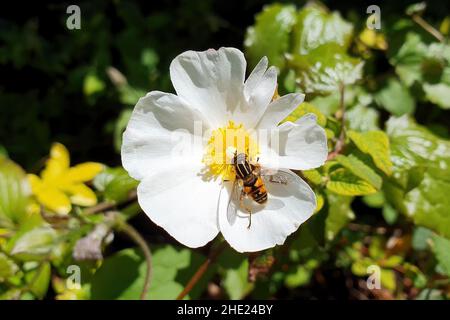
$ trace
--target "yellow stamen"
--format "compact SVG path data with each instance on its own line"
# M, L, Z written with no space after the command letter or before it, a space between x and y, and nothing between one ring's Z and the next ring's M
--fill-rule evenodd
M232 161L235 154L246 153L251 161L256 161L259 151L258 146L251 132L245 129L242 124L236 126L233 121L229 121L228 125L213 131L207 145L205 154L203 160L208 169L208 173L216 177L220 177L224 180L234 180L235 176L234 168L232 164Z

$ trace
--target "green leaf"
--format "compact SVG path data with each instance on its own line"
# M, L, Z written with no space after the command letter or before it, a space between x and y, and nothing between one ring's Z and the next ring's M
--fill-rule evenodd
M398 217L398 211L390 205L389 204L385 204L383 207L382 212L383 217L385 220L387 224L392 225L397 221Z
M377 167L386 174L390 175L392 171L392 163L390 157L389 137L382 131L377 131L371 131L360 133L353 131L348 131L347 135L353 142L357 146L359 150L370 155L374 162Z
M426 96L427 99L431 102L436 104L444 109L450 109L450 85L448 85L444 83L439 83L437 84L424 84L423 88L425 92Z
M395 271L388 269L386 269L382 268L381 271L380 276L381 286L391 291L394 291L396 288L397 287L396 282L396 278Z
M364 257L353 262L351 266L351 270L354 275L361 277L366 277L368 273L367 271L369 266L377 264L371 259L366 257Z
M372 208L380 208L384 206L385 200L384 196L382 192L377 192L377 193L369 195L364 196L362 199L364 203L368 206Z
M352 154L347 156L339 155L335 158L337 162L350 171L356 176L370 183L375 189L380 189L382 184L382 178L371 168L356 156Z
M341 86L352 85L362 77L362 71L364 63L359 59L351 57L342 51L342 47L334 43L328 43L319 46L311 50L305 55L293 54L287 56L289 65L296 70L299 84L304 91L308 93L319 93L328 94L340 90Z
M390 119L387 124L387 130L391 140L392 158L394 165L394 170L397 181L398 197L404 198L403 205L397 199L396 207L409 217L417 224L429 228L446 237L450 238L450 215L448 215L450 184L450 142L439 138L431 133L423 127L416 124L410 119L406 117ZM406 174L407 178L413 174L418 177L405 182L401 180ZM416 171L418 167L423 169Z
M355 175L348 170L343 168L339 168L331 172L326 187L328 190L341 195L351 196L372 194L378 191L371 184L360 178Z
M250 283L248 279L248 269L249 267L248 258L244 255L239 254L231 249L227 249L220 256L218 263L220 267L219 271L222 276L222 284L230 299L234 300L243 299L253 288L253 283Z
M393 52L395 54L390 58L390 62L396 67L396 72L404 84L409 87L417 81L419 82L422 80L421 69L421 62L427 51L427 46L422 41L420 35L410 32L407 34L403 43L399 49Z
M296 23L294 29L294 47L293 52L302 55L308 54L313 50L324 44L332 43L339 47L344 51L347 49L350 44L353 31L353 27L351 23L345 21L338 12L333 12L329 13L319 6L314 5L310 5L299 11Z
M445 300L445 294L440 290L436 289L424 288L426 289L422 290L416 298L416 300Z
M114 128L114 145L116 152L120 152L122 144L122 139L123 133L125 130L131 117L132 111L131 109L124 109L120 114L117 120L116 121Z
M414 99L411 95L407 87L394 78L389 78L385 86L375 95L375 99L376 103L394 115L399 116L406 114L410 114L414 112L415 107L415 103Z
M360 131L365 131L378 130L379 128L378 124L379 120L379 112L375 108L371 108L362 104L358 104L347 111L346 112L346 121L349 129Z
M351 209L350 205L353 199L352 197L339 196L328 192L327 194L328 204L328 215L325 222L325 234L327 240L333 240L341 229L346 226L349 222L355 218L355 214Z
M103 264L97 271L93 277L91 285L91 299L117 299L122 300L139 299L144 284L147 267L145 260L139 249L124 249L104 260ZM152 249L152 262L153 274L148 295L148 299L175 299L183 289L187 282L204 260L204 258L188 249L179 249L169 245L158 246ZM198 298L201 293L205 288L208 281L212 275L211 271L207 273L188 296L189 298Z
M4 253L0 252L0 283L11 277L15 275L19 268L12 259L8 258Z
M90 96L96 93L101 92L105 89L105 84L96 74L92 73L88 73L84 79L83 88L83 92L86 96Z
M439 265L438 269L442 271L442 273L448 277L450 277L450 240L443 237L441 237L437 235L433 235L432 239L433 243L433 244L432 248L436 258L439 263Z
M255 66L263 56L267 56L271 65L276 65L279 69L283 69L285 63L284 54L289 51L290 42L289 38L291 30L295 22L296 16L296 11L294 6L290 5L272 4L274 5L265 6L263 11L256 16L255 25L248 28L244 43L246 49L246 53L251 65Z
M35 228L30 231L26 232L19 237L14 243L11 253L14 257L24 260L32 260L44 258L50 254L55 245L55 241L57 237L56 231L50 227L46 226Z
M412 245L415 250L425 250L429 248L429 244L431 240L433 235L432 231L426 228L422 227L416 227L414 230L412 240Z
M29 289L36 297L40 299L44 298L47 292L50 283L51 275L51 266L49 262L43 262L38 268L26 274L25 278L28 284Z
M283 122L288 121L295 122L306 114L311 113L315 114L317 119L317 122L320 126L325 127L327 120L326 116L318 109L313 105L307 102L302 102L285 120L284 118Z
M314 184L319 185L322 183L323 179L322 175L320 174L318 170L312 169L310 170L306 170L302 171L302 175L310 182Z
M104 192L104 196L106 200L110 201L119 202L126 200L130 192L136 188L139 182L131 178L125 170L121 167L111 168L107 167L99 174L95 177L93 183L97 190Z
M26 177L25 173L20 167L10 160L2 157L0 157L0 227L12 227L12 224L19 223L26 217L26 209L28 202L28 197L30 193L30 189Z

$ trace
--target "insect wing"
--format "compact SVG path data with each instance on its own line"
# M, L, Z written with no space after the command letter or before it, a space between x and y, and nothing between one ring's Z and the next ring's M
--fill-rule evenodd
M291 183L294 182L300 178L294 173L293 172L280 169L276 171L269 169L269 171L264 171L267 169L263 169L262 172L262 176L264 180L265 183L274 183L286 185Z
M237 213L238 209L237 205L239 202L240 195L242 191L242 187L237 183L237 178L233 183L231 190L230 197L227 207L227 218L230 223L233 223L236 218Z

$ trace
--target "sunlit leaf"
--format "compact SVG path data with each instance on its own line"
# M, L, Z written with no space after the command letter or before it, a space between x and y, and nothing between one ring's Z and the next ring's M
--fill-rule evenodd
M450 240L439 236L435 235L432 237L433 243L433 251L439 263L439 269L443 271L441 272L450 278Z
M353 31L353 27L351 23L345 21L338 12L327 12L321 7L314 5L310 5L299 11L298 15L297 22L294 28L294 48L293 52L301 55L305 55L322 45L330 43L335 44L344 50L347 49L350 43Z
M360 178L368 182L377 189L380 189L382 184L382 179L372 168L367 165L360 159L356 155L351 154L347 156L339 155L335 158L337 162L350 171L355 175Z
M26 209L28 202L28 196L30 193L30 188L24 171L12 161L0 156L0 227L4 224L9 227L13 223L18 223L26 216Z
M291 30L296 20L296 11L294 6L290 5L273 4L269 6L264 7L263 11L256 16L255 25L248 28L244 44L248 58L254 67L263 56L267 56L271 65L274 65L281 69L283 68L285 63L284 58L284 54L289 51L290 41L289 39Z
M46 226L42 226L31 230L31 231L26 232L22 235L15 241L14 246L11 251L11 255L17 258L28 260L44 258L50 254L55 245L55 241L57 238L57 234L55 230L51 228Z
M404 114L409 114L413 112L415 108L415 102L413 98L409 92L408 88L394 78L389 78L385 86L375 95L375 99L379 105L391 113L397 116L400 116Z
M285 119L282 121L288 121L295 122L305 115L309 113L316 115L317 121L318 124L323 127L326 125L327 120L325 115L313 105L307 102L303 102Z
M353 199L352 197L340 196L327 192L328 206L328 215L326 219L325 226L325 235L327 240L333 240L340 230L348 224L352 220L355 218L355 213L351 210L350 205Z
M390 155L389 140L388 136L382 131L371 131L360 133L353 131L349 131L348 134L349 137L362 152L369 154L378 168L388 175L390 175L392 171L392 163L390 159Z
M365 180L362 179L352 173L348 169L341 168L331 172L329 176L329 180L326 185L328 190L341 195L352 196L361 195L365 195L374 193L378 190Z

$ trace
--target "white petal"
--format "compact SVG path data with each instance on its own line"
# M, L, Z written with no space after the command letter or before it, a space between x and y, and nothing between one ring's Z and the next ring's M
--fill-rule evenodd
M202 165L194 166L184 165L160 172L151 176L145 177L138 187L138 201L141 207L153 222L165 229L170 235L183 244L189 247L196 248L204 245L210 241L218 234L217 215L217 209L221 186L216 180L207 180L200 174Z
M211 49L202 52L190 51L185 52L176 57L172 62L170 66L170 74L173 85L178 95L184 99L191 105L199 110L210 122L213 126L218 127L226 125L228 121L240 105L243 99L243 90L246 66L246 62L243 53L237 49L233 48L221 48L218 50Z
M275 67L271 67L267 70L268 61L265 56L257 65L244 84L244 94L247 104L249 107L245 115L246 119L241 122L246 123L248 128L254 128L259 121L266 110L274 94L277 83L277 72Z
M225 239L234 249L240 252L253 252L262 250L273 247L276 245L282 245L287 237L298 229L298 227L312 215L316 206L315 194L308 185L304 181L289 170L284 170L288 175L293 175L294 179L287 184L265 182L268 193L268 201L263 207L252 200L246 199L245 204L252 209L252 220L251 227L248 229L249 219L249 214L244 210L240 208L239 202L232 201L231 204L235 210L230 210L229 199L232 189L229 182L226 188L222 190L220 199L219 212L219 228Z
M265 153L260 156L260 162L264 167L273 168L287 168L297 170L306 170L319 167L325 163L328 155L327 140L325 130L316 123L316 116L313 114L308 114L300 118L296 123L286 122L278 127L278 134L274 135L277 139L272 138L270 144L270 148L262 149Z
M257 129L268 129L276 127L283 120L294 110L298 107L297 106L303 102L305 95L300 93L292 93L283 96L270 103L270 104L257 125Z
M194 143L195 139L201 139L200 135L208 124L201 116L199 112L191 108L176 95L154 91L141 98L134 109L129 122L123 136L122 148L121 153L123 166L133 178L140 180L158 170L176 165L182 156L184 162L200 160L202 155L201 143Z

